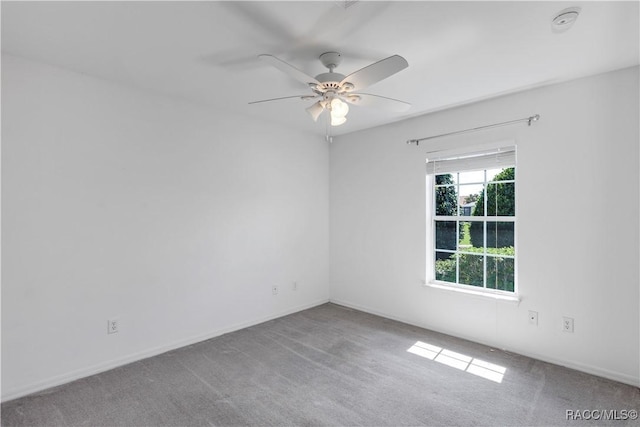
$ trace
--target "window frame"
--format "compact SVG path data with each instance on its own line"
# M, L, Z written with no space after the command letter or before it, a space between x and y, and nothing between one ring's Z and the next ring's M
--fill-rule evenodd
M514 161L497 167L488 162L482 168L478 167L454 171L439 172L434 170L427 170L430 205L427 217L430 224L429 249L429 279L428 284L440 288L462 291L478 295L494 296L499 298L518 299L518 253L517 242L518 186L517 169L514 155ZM456 283L436 279L437 275L435 265L437 252L483 256L483 286L477 286L460 283L460 265L456 261ZM514 216L488 216L488 206L486 202L489 185L498 183L514 183ZM498 255L489 253L487 245L487 224L494 223L513 223L514 235L514 255ZM488 262L490 258L504 258L513 259L514 269L513 291L498 289L487 287L487 276ZM485 192L484 216L461 215L462 211L459 201L459 188L465 185L482 185ZM460 228L462 224L468 222L483 222L483 253L460 250ZM456 250L440 249L436 248L436 225L437 221L456 221ZM454 186L456 190L456 215L436 215L436 188ZM507 168L514 168L514 180L493 181L493 177L487 176L487 172L499 168L503 170ZM483 170L484 181L480 182L470 182L460 183L460 173ZM454 184L436 184L436 175L443 175L450 174L456 177Z

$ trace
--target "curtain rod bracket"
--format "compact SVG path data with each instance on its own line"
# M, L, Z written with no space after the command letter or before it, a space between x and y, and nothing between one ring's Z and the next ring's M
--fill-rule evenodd
M419 140L415 139L410 139L405 142L409 145L411 145L416 144L414 145L419 146Z

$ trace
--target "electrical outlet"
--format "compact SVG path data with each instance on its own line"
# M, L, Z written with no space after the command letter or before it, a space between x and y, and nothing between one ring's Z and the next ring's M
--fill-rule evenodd
M110 334L118 333L119 331L119 321L116 319L111 319L109 320L108 321L108 328L107 333Z
M533 325L538 325L538 312L529 310L528 315L529 323Z
M293 282L293 286L292 287L295 292L298 288L298 284L297 282Z
M563 331L570 333L573 333L574 331L574 319L572 318L567 317L563 317Z
M278 293L278 287L277 285L273 285L272 288L272 293L273 295L277 295Z

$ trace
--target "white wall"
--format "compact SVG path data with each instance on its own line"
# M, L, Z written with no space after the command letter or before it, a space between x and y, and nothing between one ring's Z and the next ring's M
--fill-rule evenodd
M4 400L171 348L327 301L329 296L328 277L328 170L329 149L323 139L227 114L9 56L2 56L2 395ZM107 336L107 318L119 317L121 332ZM273 297L270 286L279 284L279 294Z
M436 330L640 386L639 278L638 273L639 247L639 76L638 67L531 90L336 138L331 148L330 168L331 296L333 301ZM421 281L427 278L425 152L434 150L511 139L517 142L517 240L519 304L424 287ZM542 119L530 128L525 124L428 141L418 147L406 145L405 140L520 118L539 113ZM571 334L561 331L561 316L575 317L575 332ZM539 311L539 326L528 324L527 310Z

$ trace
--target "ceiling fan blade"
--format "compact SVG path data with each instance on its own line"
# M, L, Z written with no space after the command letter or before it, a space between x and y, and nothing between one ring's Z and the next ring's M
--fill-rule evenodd
M395 99L377 95L361 93L353 93L342 97L345 101L351 104L361 106L368 106L380 108L392 112L405 112L412 106L409 103Z
M308 75L295 67L280 59L274 56L266 54L262 54L257 57L269 63L291 77L307 85L310 83L318 84L319 83L315 78Z
M378 82L408 67L408 62L402 57L398 55L393 55L393 56L386 58L352 73L344 78L340 84L341 85L348 82L354 85L354 90L362 90L362 89Z
M319 98L319 96L307 95L296 95L294 96L290 96L275 98L249 102L248 104L255 104L280 100L297 98L303 100L310 100Z

